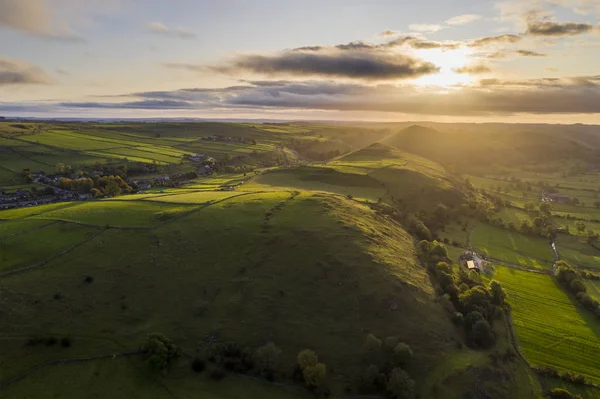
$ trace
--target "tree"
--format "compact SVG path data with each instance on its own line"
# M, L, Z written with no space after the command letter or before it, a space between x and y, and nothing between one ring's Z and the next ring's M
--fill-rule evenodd
M474 323L470 331L469 336L469 340L479 346L485 348L490 347L494 343L495 337L494 331L488 321L484 319L481 319Z
M121 189L118 184L114 181L110 181L106 186L104 191L105 195L112 196L117 196L121 194Z
M418 221L415 226L414 228L415 234L420 240L431 240L431 234L429 230L422 221Z
M367 337L365 341L365 348L367 351L372 353L380 350L382 346L382 341L374 335L370 333Z
M528 220L522 220L519 227L519 231L525 234L528 234L532 232L532 227Z
M413 352L409 345L403 342L399 342L395 347L393 353L393 358L395 363L399 366L404 366L409 363L413 356Z
M492 280L490 284L490 289L492 297L492 301L495 305L500 306L504 304L506 298L506 294L501 285L498 281L494 280Z
M400 368L394 368L391 373L387 385L387 391L393 398L398 399L413 399L415 396L415 384L414 382L405 371Z
M255 355L257 368L268 377L272 377L275 373L279 365L280 359L281 351L274 343L270 342L265 345L257 349Z
M576 278L577 279L573 279L569 285L571 291L575 293L576 294L582 292L586 292L586 288L584 284L580 279Z
M326 369L326 365L323 363L318 363L313 366L308 367L303 369L303 376L305 383L308 387L315 388L322 387L324 384L327 372Z
M541 212L546 215L549 216L551 215L551 209L552 207L550 203L546 202L540 204L539 208L540 212Z
M577 221L576 226L577 231L581 234L585 232L586 228L586 224L582 221Z
M305 349L299 353L297 358L298 364L301 370L303 370L308 367L311 367L316 365L318 361L318 358L315 352L311 350L307 349Z
M435 208L433 213L438 222L443 223L445 222L448 216L448 209L445 205L441 204L440 204Z
M369 365L366 369L363 375L361 383L363 389L370 390L377 390L381 387L385 385L385 376L381 373L376 365Z
M164 370L168 368L173 359L179 356L179 350L172 342L172 341L160 333L150 333L147 337L146 341L142 347L142 351L146 354L148 363L153 370L158 371Z
M487 314L487 310L491 299L489 292L483 287L478 285L459 295L459 299L461 304L468 312L477 311L482 312L482 314Z

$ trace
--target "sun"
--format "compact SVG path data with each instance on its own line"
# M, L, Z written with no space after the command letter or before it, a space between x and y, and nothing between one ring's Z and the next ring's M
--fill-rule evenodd
M417 50L415 55L424 60L432 63L440 67L440 73L423 76L414 80L413 83L420 86L432 86L449 87L457 85L473 83L476 79L474 76L467 74L460 74L453 71L455 69L472 63L471 52L467 49L461 49L443 51L439 49L421 50Z

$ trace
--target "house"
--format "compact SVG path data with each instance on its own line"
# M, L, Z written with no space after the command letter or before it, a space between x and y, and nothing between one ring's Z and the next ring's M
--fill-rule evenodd
M189 157L189 158L192 162L199 163L203 161L207 158L207 156L202 154L194 154Z
M152 186L150 182L143 180L139 180L141 181L134 181L134 182L139 190L147 190L151 188Z
M471 270L480 271L480 270L477 263L473 260L468 260L467 262L467 266L468 270Z
M542 195L542 201L544 202L557 203L569 203L572 199L568 196L563 194L555 193L550 193L544 192Z

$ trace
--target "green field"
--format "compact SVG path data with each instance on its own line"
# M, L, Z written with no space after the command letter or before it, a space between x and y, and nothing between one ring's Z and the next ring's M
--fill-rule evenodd
M541 269L551 269L554 258L549 244L547 239L536 236L526 235L482 223L478 223L471 232L471 242L474 247L480 250L487 252L489 257L497 260L511 263L530 268Z
M511 311L522 351L530 362L539 366L550 366L562 371L573 371L596 383L600 382L600 370L597 365L600 354L600 322L589 312L579 307L576 301L568 297L552 276L531 273L498 266L494 278L501 282L508 296L508 300L512 307Z
M83 226L64 224L58 224L49 225L14 236L6 238L0 240L0 272L4 272L18 269L30 266L42 261L73 245L83 241L89 236L97 231L97 229Z

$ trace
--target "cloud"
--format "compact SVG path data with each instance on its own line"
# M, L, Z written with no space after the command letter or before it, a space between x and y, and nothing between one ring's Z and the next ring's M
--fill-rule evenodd
M527 23L527 29L526 33L533 36L572 36L590 32L594 27L593 25L584 23L576 23L570 22L562 23L549 21L529 20Z
M121 96L128 99L121 102L69 102L57 104L22 104L0 103L0 111L9 110L26 112L45 107L55 112L69 110L103 109L176 110L221 110L229 112L248 110L259 112L269 110L379 111L395 113L448 116L473 116L528 114L564 114L571 113L600 114L600 76L580 76L569 78L546 78L515 81L495 79L482 79L476 85L456 87L440 95L436 89L403 84L368 84L363 82L345 83L338 81L311 80L298 82L284 81L244 81L239 85L214 89L202 88L188 88L179 90L132 93Z
M359 41L322 50L292 50L270 55L240 55L227 62L208 68L211 70L227 74L238 74L243 71L271 76L276 75L334 77L369 80L408 79L439 72L440 68L429 62L404 54L381 51L381 47L375 47ZM169 66L196 70L197 67L185 64L183 65L171 64Z
M527 57L545 57L548 55L546 54L533 51L525 50L518 50L515 52L519 55Z
M471 14L466 14L462 15L456 16L445 21L445 24L453 26L460 25L464 25L479 20L483 18L481 15Z
M485 47L490 45L501 44L513 44L518 42L522 40L522 37L517 35L511 34L506 34L502 35L481 38L473 41L468 44L469 47Z
M477 64L469 66L465 66L458 68L453 69L454 72L460 74L468 74L472 75L479 74L483 74L491 72L491 70L488 65L482 64Z
M408 26L410 30L418 32L430 33L434 33L444 28L444 26L439 24L412 24Z
M16 30L37 37L75 41L81 41L82 37L76 32L64 21L59 21L55 16L55 7L52 7L47 0L0 0L0 28Z
M170 28L163 24L159 22L152 22L147 25L148 29L151 33L168 37L172 37L184 39L188 39L195 38L196 34L190 30L179 28Z
M378 34L378 36L384 38L401 35L402 33L402 32L388 29Z
M48 84L53 81L40 69L24 61L5 58L0 58L0 86L6 85L23 84Z

